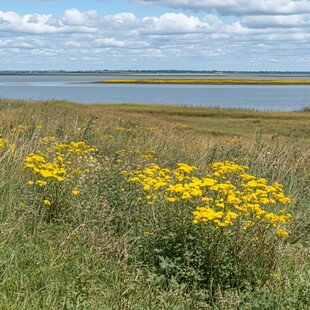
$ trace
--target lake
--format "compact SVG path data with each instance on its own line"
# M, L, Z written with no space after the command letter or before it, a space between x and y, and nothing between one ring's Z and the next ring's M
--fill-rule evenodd
M11 99L42 100L67 100L79 103L89 104L94 103L139 103L196 106L207 106L229 108L239 108L272 111L295 111L310 106L310 85L179 85L115 84L86 84L90 82L107 79L128 79L128 76L71 75L0 75L0 97ZM134 79L143 78L164 78L154 75L152 77L140 75L129 77ZM194 76L183 75L181 76L170 76L165 78L197 78ZM282 77L277 75L276 79L288 79L293 77L288 76ZM198 78L218 78L217 76L200 76ZM266 76L253 76L251 78L266 79ZM236 75L235 78L250 78L245 76ZM294 76L293 79L304 78ZM233 78L225 76L222 78Z

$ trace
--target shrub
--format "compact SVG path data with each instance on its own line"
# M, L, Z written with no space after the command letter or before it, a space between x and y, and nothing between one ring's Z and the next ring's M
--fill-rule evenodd
M39 141L37 151L26 156L23 169L29 178L27 184L29 187L28 195L29 201L35 209L39 210L43 208L44 212L49 220L56 217L64 210L70 207L70 206L80 194L87 194L86 183L91 190L91 181L101 169L101 165L98 161L95 155L97 150L82 141L78 142L62 143L55 137L48 136Z
M262 178L258 179L247 172L249 168L229 161L213 163L205 169L200 169L180 162L175 170L161 167L153 163L142 168L124 172L129 190L136 195L137 204L135 216L138 223L136 233L143 238L140 256L145 263L155 266L156 273L164 276L166 280L176 278L181 282L185 282L189 285L213 289L237 286L241 287L247 284L254 284L267 281L275 267L274 251L276 243L289 234L283 226L290 221L291 216L286 210L286 205L290 203L290 199L284 195L283 186L278 183L268 184L267 180Z

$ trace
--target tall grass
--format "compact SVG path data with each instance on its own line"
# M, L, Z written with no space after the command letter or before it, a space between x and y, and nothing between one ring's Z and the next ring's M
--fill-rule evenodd
M1 100L0 123L0 196L0 304L2 309L246 309L308 309L310 305L309 294L309 210L310 166L309 133L298 126L304 119L303 113L271 114L251 111L203 110L204 120L208 120L208 114L216 113L222 127L214 128L224 134L218 135L204 130L204 123L190 123L193 113L198 117L200 112L195 109L175 107L129 106L86 106L62 102L33 102ZM240 266L241 258L228 244L246 248L243 240L233 237L238 231L229 226L222 237L220 228L192 224L195 207L195 199L185 200L178 205L164 199L165 192L146 192L136 183L128 182L128 173L147 168L153 163L174 172L179 162L199 168L196 176L201 178L211 163L229 161L249 167L247 172L258 179L265 178L270 185L276 182L283 184L283 191L292 201L286 208L293 218L281 228L290 234L282 239L269 234L268 226L263 236L266 247L254 253L252 257L266 257L265 265L254 265L262 261L247 260L247 265L236 274L233 267ZM244 132L224 132L225 120L238 117L244 113L250 118L261 120L271 118L275 120L272 129L266 125L266 132L258 130L255 126ZM213 256L208 254L208 249L213 249ZM36 181L47 181L42 186ZM210 276L210 265L215 276ZM296 130L297 135L287 133Z

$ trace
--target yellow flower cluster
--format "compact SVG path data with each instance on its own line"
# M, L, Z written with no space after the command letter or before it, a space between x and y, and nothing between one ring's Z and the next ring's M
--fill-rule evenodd
M77 196L80 192L77 187L90 172L94 172L101 167L95 156L96 149L81 141L79 142L71 142L67 144L59 143L57 138L48 136L42 139L39 143L39 149L36 153L32 153L26 156L23 169L31 172L33 178L26 183L29 185L38 185L40 188L46 186L55 182L60 183L66 182L66 184L71 184L71 193ZM50 200L46 199L42 202L48 206L51 204Z
M126 151L122 149L116 151L116 165L119 165L125 162L123 159L127 155L133 155L136 159L145 161L151 161L154 157L156 153L157 152L153 149L139 150L141 149L135 149L127 151Z
M5 148L8 142L8 140L3 138L0 138L0 148Z
M3 157L1 157L9 154L8 151L9 151L11 155L15 156L13 152L11 152L15 149L16 145L13 143L9 143L9 140L4 138L0 137L0 155L1 155L0 159L2 160Z
M143 155L141 155L141 158L146 160L149 161L154 158L155 150L153 149L148 149L148 151L147 149Z
M207 172L201 173L197 167L188 165L183 163L179 163L177 168L173 170L162 168L155 164L150 164L147 168L121 172L126 175L127 182L140 184L147 195L148 204L150 204L150 197L163 197L167 202L174 203L179 203L186 202L189 209L194 214L193 223L197 224L201 222L211 222L217 227L226 227L236 224L241 225L245 231L259 223L264 223L271 227L277 227L281 224L289 223L291 216L289 213L285 213L284 206L290 203L290 199L284 195L282 185L276 182L270 186L266 179L262 178L258 179L254 176L247 173L248 167L239 165L230 161L217 162L207 167ZM283 230L278 230L278 236L285 236ZM281 206L281 210L277 212L277 206Z
M67 154L86 155L99 151L97 149L90 146L84 142L82 141L78 142L71 142L68 144L58 144L57 146L57 150L62 151L64 149Z
M54 157L49 162L46 155L40 152L36 154L32 153L26 157L25 162L23 169L31 169L34 174L40 175L44 179L53 178L60 182L64 180L66 173L65 165L63 155L62 157L60 153L58 156ZM36 180L36 183L39 184L41 180ZM34 184L30 182L32 181L28 181L28 184Z
M279 229L277 232L277 236L281 238L287 237L288 236L288 232L287 231L283 229Z

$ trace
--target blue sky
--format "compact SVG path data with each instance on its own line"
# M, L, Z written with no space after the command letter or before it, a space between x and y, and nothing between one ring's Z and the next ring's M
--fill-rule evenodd
M310 71L310 0L171 0L0 0L0 70L53 70L57 69L72 70L135 69L238 70L273 70Z
M136 15L142 17L146 15L152 15L154 14L159 15L166 12L166 8L160 7L135 5L132 1L122 0L51 0L42 1L38 0L0 0L0 10L4 11L8 11L12 10L20 14L36 13L41 14L51 14L61 16L66 9L77 8L82 11L93 9L97 10L97 12L104 15L109 14L115 14L121 12L135 12Z

